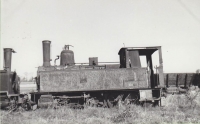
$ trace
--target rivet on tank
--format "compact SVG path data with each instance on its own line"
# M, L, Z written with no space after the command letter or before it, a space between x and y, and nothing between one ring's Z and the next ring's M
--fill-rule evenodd
M70 46L74 47L71 45L66 45L65 44L64 49L61 53L60 57L61 57L60 61L60 65L63 66L70 66L75 65L74 54L75 53L71 50L69 50L69 46Z

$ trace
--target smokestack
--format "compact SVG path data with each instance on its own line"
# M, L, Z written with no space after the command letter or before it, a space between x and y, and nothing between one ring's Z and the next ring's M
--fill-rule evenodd
M9 73L11 70L11 62L13 49L11 48L4 48L4 67Z
M50 47L51 41L47 40L43 40L45 41L42 41L43 45L43 66L48 67L46 66L51 66L50 63L51 59L50 61Z
M51 41L47 40L43 40L45 41L42 41L43 47L43 66L47 67L45 66L51 66L50 61L51 61L50 56L50 49Z

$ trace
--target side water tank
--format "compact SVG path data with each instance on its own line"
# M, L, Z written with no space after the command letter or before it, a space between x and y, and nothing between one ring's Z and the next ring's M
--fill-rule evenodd
M74 52L70 50L69 51L69 46L72 46L70 45L66 45L65 44L64 49L61 53L60 58L61 56L60 63L61 66L65 66L70 65L68 66L72 65L75 65L74 56Z

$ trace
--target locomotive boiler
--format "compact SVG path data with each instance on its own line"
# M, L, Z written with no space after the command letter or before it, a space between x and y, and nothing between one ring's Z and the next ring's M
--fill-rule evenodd
M60 65L51 65L50 51L50 47L51 41L46 40L42 41L43 47L43 66L38 67L37 75L36 79L37 87L38 92L31 92L31 100L35 102L40 106L51 105L63 105L78 106L87 105L98 106L111 107L115 105L121 100L124 104L137 103L146 103L148 102L155 105L160 104L162 92L162 88L164 88L163 65L161 46L147 47L124 47L120 49L118 53L119 57L119 63L109 62L98 62L98 57L90 57L88 63L75 63L74 55L73 51L69 49L70 45L65 45L64 49L60 55ZM153 70L152 55L155 51L158 51L159 61L159 66L156 68L158 72L155 80L155 75ZM141 67L141 63L140 56L146 57L147 67ZM59 59L59 55L55 60L54 63Z

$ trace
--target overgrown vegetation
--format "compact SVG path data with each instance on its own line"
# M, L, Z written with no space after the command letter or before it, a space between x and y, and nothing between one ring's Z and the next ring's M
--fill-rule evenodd
M38 109L35 111L15 112L9 113L5 111L1 111L1 115L0 119L2 124L10 124L14 123L25 124L79 124L107 124L120 123L124 124L128 123L135 124L160 124L160 123L164 124L175 123L175 124L180 123L191 123L200 124L200 92L199 88L194 88L189 90L187 94L179 95L168 95L166 99L166 107L144 107L132 105L126 107L114 108L103 108L87 107L84 109L71 109L67 107L63 107L59 109Z

